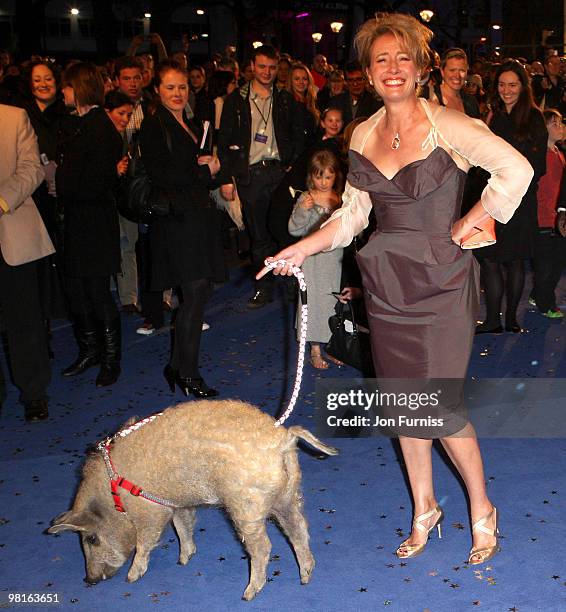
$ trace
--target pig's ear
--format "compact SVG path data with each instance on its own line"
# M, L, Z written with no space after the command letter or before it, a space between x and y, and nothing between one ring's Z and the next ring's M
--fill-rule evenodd
M95 522L91 513L87 511L76 511L70 510L53 519L52 526L45 531L50 534L55 534L65 530L78 531L92 531L94 527Z

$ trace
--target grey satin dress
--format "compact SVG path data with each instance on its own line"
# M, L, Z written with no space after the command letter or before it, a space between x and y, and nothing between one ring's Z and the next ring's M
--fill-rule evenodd
M410 163L389 180L366 158L355 150L350 150L350 172L348 180L352 186L369 193L377 221L377 229L357 257L363 280L376 376L380 379L460 379L453 382L451 400L445 407L449 413L463 411L463 386L470 356L479 304L479 269L471 252L460 249L451 239L451 226L459 218L463 191L466 175L443 148L437 146L425 159ZM455 432L422 430L415 437L441 437ZM459 430L466 421L458 418Z

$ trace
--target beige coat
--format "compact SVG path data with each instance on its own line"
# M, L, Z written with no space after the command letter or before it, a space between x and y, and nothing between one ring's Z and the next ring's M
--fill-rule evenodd
M54 252L54 248L31 195L44 179L44 174L40 163L37 139L26 112L22 109L0 104L0 200L0 206L7 205L8 211L0 214L0 248L4 259L8 265L15 266L37 260Z

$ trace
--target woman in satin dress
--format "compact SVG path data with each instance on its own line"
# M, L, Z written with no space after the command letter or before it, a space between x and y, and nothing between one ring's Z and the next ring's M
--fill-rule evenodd
M273 259L287 262L275 268L274 274L292 274L291 265L300 266L308 256L321 251L346 246L367 224L372 207L377 218L377 229L358 256L370 327L374 363L378 379L407 379L407 386L418 380L452 379L463 385L470 356L479 301L478 267L468 248L487 241L491 217L506 224L521 201L534 172L524 157L479 121L417 97L417 85L428 58L431 31L408 14L380 14L364 24L356 36L357 53L372 86L384 102L384 107L355 129L351 143L350 168L342 205L319 231L276 254ZM406 559L422 552L434 527L439 527L444 515L433 489L431 437L438 437L464 481L469 496L472 522L472 548L469 555L469 564L482 564L498 552L496 510L487 496L481 454L473 426L465 419L457 431L428 437L424 431L402 432L399 438L413 498L414 512L411 534L397 549L398 558ZM482 166L491 176L479 202L460 220L461 200L466 173L471 166Z

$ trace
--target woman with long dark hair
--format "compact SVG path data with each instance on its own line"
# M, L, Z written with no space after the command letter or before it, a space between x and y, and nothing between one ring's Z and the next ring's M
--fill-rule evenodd
M63 371L63 376L74 376L99 363L101 367L96 380L96 386L114 385L120 375L121 345L121 328L119 314L110 290L110 277L120 271L120 236L115 194L118 176L117 166L122 150L122 139L104 109L104 83L96 67L89 63L75 63L64 72L62 80L65 103L68 107L74 107L80 118L77 128L63 148L61 162L56 171L56 188L64 208L64 268L67 293L74 322L79 354L75 362Z
M491 99L492 116L488 118L488 124L493 132L505 140L527 158L534 170L534 176L516 212L507 224L496 223L497 244L479 250L477 254L480 264L486 304L486 318L476 329L476 333L503 333L500 314L504 293L506 298L505 317L505 331L519 333L523 330L517 320L517 310L525 283L524 260L533 256L537 224L537 182L546 172L547 131L542 114L534 103L528 74L519 62L512 60L504 63L497 69Z
M61 262L62 242L62 231L55 188L55 174L57 165L58 138L67 114L59 89L59 72L56 66L44 60L27 63L23 76L24 93L22 106L26 109L38 140L39 151L45 175L45 179L33 194L33 198L55 248L56 253L39 261L37 267L43 313L49 330L49 319L66 317L68 312L60 281L59 271Z
M150 226L151 262L151 283L153 291L175 287L181 288L181 301L175 321L174 335L170 361L163 372L172 390L177 384L186 397L190 393L199 398L216 396L218 392L207 385L199 371L199 351L205 305L211 293L213 281L222 281L225 277L223 253L217 222L217 214L210 201L209 192L213 177L221 167L216 157L199 154L200 128L188 119L185 110L189 93L187 72L175 61L163 61L155 71L155 85L160 103L155 112L144 120L140 133L140 142L143 160L157 197L169 203L170 214L155 219Z

